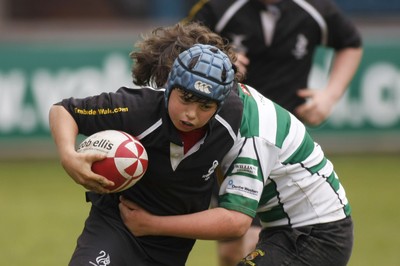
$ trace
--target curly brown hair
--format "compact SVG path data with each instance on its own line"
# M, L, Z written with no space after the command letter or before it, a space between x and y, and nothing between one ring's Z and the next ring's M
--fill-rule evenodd
M180 53L190 48L195 44L207 44L215 46L225 53L230 59L233 64L236 60L236 56L232 46L224 39L206 27L196 22L179 23L169 27L160 27L153 30L150 36L144 36L142 41L136 42L136 49L130 53L130 57L133 61L132 74L135 84L141 86L147 86L160 87L164 86L167 81L168 76L174 61ZM236 73L236 79L241 80L240 74Z

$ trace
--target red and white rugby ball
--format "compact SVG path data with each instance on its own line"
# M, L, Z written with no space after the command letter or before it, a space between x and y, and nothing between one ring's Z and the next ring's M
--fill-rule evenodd
M77 151L83 153L98 153L107 155L107 158L93 163L92 168L93 172L101 175L114 182L115 185L111 187L106 187L112 192L118 192L129 188L139 181L146 172L148 164L148 158L146 150L140 142L134 137L122 131L112 130L107 130L98 132L88 137L83 141L80 144Z

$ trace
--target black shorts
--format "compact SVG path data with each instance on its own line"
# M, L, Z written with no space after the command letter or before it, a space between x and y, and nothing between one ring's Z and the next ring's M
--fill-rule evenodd
M286 227L263 229L260 235L260 239L255 250L251 253L238 264L244 266L282 265L301 266L305 265L314 266L342 266L347 265L351 255L353 244L353 226L352 219L349 217L339 221L296 228Z
M82 234L78 237L77 246L70 261L69 266L80 266L103 265L114 266L151 266L155 265L164 266L170 266L185 265L189 253L193 246L195 241L192 239L188 239L160 236L153 236L135 237L126 227L121 219L118 206L119 202L117 194L110 194L103 197L93 193L87 193L88 200L92 202L92 205L89 216L86 221Z
M146 262L147 258L146 254L142 249L140 245L137 241L123 225L121 222L112 220L115 218L101 214L99 210L92 206L88 219L86 220L84 229L77 242L77 246L70 261L69 266L108 265L141 265L151 265Z

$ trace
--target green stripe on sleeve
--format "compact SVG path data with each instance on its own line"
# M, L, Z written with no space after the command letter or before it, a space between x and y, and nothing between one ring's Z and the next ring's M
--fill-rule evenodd
M219 196L219 205L220 207L228 209L237 211L248 215L252 217L256 216L256 210L258 206L258 201L245 197L235 194L224 194Z

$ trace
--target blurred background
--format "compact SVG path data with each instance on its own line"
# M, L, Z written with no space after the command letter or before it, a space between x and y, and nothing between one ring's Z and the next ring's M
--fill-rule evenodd
M48 120L48 109L54 103L68 96L81 97L105 91L114 91L122 86L133 86L130 71L129 53L138 39L158 26L172 25L185 17L195 0L68 0L0 0L0 210L2 214L0 220L0 254L5 255L9 265L65 265L73 249L75 240L80 231L87 212L87 204L80 209L83 199L82 189L71 182L58 164L55 149L49 133ZM343 10L355 23L362 33L364 44L364 54L360 67L347 92L328 121L318 128L310 128L311 135L324 147L324 151L332 156L340 175L341 171L345 173L343 182L354 205L355 217L361 227L352 265L400 265L400 255L393 251L400 246L398 200L395 196L399 193L400 137L400 0L335 0ZM311 77L311 87L319 87L324 83L333 51L321 48L316 57ZM198 262L205 258L203 250L214 251L213 242L200 242L200 251L196 249L197 259L192 259L188 265L214 265L209 262ZM72 226L60 235L60 228L49 230L49 221L54 221L58 224ZM53 257L47 253L38 256L44 249L53 252ZM58 206L47 205L56 198ZM65 209L74 209L69 215L65 214ZM57 253L62 247L66 244L64 253ZM36 255L42 260L32 260ZM389 259L382 263L382 257ZM376 221L371 216L381 218ZM47 228L40 231L39 226Z
M20 150L15 154L14 144L32 145L24 152L34 151L35 156L54 152L52 145L48 145L49 134L47 118L49 106L62 98L73 95L77 97L93 94L103 91L113 91L122 86L133 86L130 71L131 63L128 56L136 40L157 26L171 25L184 17L196 0L176 0L172 1L158 0L71 0L67 1L55 0L0 0L0 156L21 156ZM310 129L316 138L329 152L354 152L381 151L398 152L400 148L399 134L400 130L400 0L380 0L335 0L358 26L363 36L365 52L361 65L347 93L327 123L317 128ZM319 87L324 82L331 58L331 51L321 48L315 59L315 65L311 74L311 87ZM46 145L47 149L35 149Z

